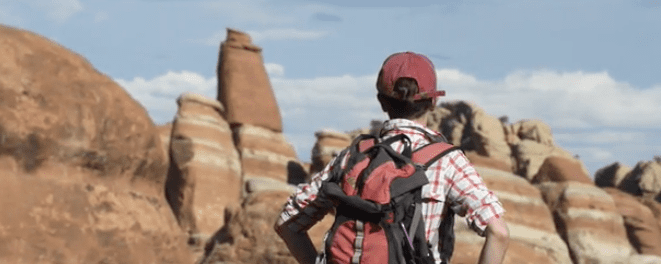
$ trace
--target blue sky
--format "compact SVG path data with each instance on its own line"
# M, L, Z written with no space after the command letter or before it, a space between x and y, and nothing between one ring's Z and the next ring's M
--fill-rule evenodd
M395 52L409 50L427 54L436 65L441 89L448 91L445 100L465 100L475 103L495 117L507 115L512 122L524 119L539 119L551 125L557 145L581 157L591 172L616 161L632 166L661 154L661 0L599 1L457 1L356 1L250 0L236 1L158 0L107 1L101 0L0 0L0 23L29 30L47 37L84 56L99 70L118 82L143 104L157 124L171 121L176 111L175 98L188 90L216 98L215 70L219 46L228 27L248 32L255 43L263 48L264 61L283 115L285 135L295 146L300 159L308 161L314 139L314 132L323 128L345 131L367 126L370 120L385 118L374 98L376 74L384 58Z

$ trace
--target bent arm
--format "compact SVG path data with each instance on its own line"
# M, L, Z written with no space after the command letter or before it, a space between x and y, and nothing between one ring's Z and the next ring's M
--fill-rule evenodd
M494 217L488 222L486 230L486 240L481 252L478 264L500 264L503 260L509 244L509 230L505 221L500 217Z
M286 225L282 225L282 223L277 223L275 229L279 236L283 239L291 253L296 259L300 264L314 264L317 255L317 251L314 246L309 236L306 231L296 232L290 229Z

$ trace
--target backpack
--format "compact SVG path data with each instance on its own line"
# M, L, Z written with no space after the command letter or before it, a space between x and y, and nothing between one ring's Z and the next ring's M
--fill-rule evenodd
M338 156L349 155L345 168L341 168L341 158L336 159L328 179L322 183L318 197L332 201L336 209L335 222L327 234L324 251L326 263L357 264L383 263L394 264L434 264L429 245L426 241L421 206L421 187L430 182L425 175L426 168L444 155L457 148L449 144L445 140L426 133L433 142L412 152L410 139L404 134L394 136L382 142L372 135L362 135L355 139L349 147ZM448 261L453 251L454 236L452 229L454 218L452 212L448 212L441 223L441 232L448 235L444 237L441 256L444 261ZM404 141L404 151L400 154L389 146L399 140Z

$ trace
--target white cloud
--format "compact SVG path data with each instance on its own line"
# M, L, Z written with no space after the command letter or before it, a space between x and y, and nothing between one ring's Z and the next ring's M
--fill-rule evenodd
M258 42L268 40L313 40L322 38L328 35L329 33L325 31L307 30L303 30L291 28L279 28L277 29L271 29L259 31L248 31L247 33L250 35L254 42Z
M284 68L282 65L274 63L265 63L265 67L268 74L271 78L278 77L283 77L285 72Z
M147 80L141 77L136 77L132 80L115 79L115 81L127 90L133 98L140 102L147 110L155 123L163 123L171 121L177 111L176 98L180 95L186 92L191 92L201 94L211 98L216 98L217 90L216 92L217 82L215 77L208 78L196 73L185 71L180 72L168 72L163 75Z
M448 69L438 69L439 85L448 92L447 100L464 100L474 102L493 116L508 115L511 122L530 118L539 119L549 124L554 131L561 131L554 134L556 141L562 148L579 155L591 172L612 162L619 161L631 164L648 156L658 155L659 140L654 141L661 128L660 106L650 102L661 102L661 87L657 86L645 89L638 89L614 80L607 73L586 73L582 72L560 73L549 71L515 72L499 80L482 80L458 70ZM386 119L375 97L375 86L376 74L361 76L345 75L298 79L285 78L285 68L281 64L267 63L265 67L271 79L271 83L282 114L285 127L285 135L295 146L301 160L310 161L309 153L315 140L314 132L323 128L345 131L368 126L372 119ZM151 79L137 77L132 80L116 80L146 107L155 122L163 123L171 120L176 110L175 98L187 91L203 94L211 98L216 98L216 76L208 78L196 73L185 72L169 72ZM636 103L644 106L631 106Z
M562 73L551 71L521 71L510 74L501 80L491 81L483 81L446 70L439 70L439 85L447 91L447 98L451 100L467 100L475 102L494 116L509 115L511 120L531 118L543 120L555 128L587 128L599 126L622 127L642 127L661 128L661 105L661 85L643 89L633 87L626 83L616 81L605 72L597 73L571 72Z
M33 6L41 9L46 12L46 17L56 22L61 23L65 22L68 19L74 14L83 10L82 4L77 0L32 0L28 3Z

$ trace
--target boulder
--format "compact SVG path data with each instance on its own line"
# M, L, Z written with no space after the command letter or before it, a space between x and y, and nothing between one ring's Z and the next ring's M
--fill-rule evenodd
M656 196L661 195L661 163L654 161L647 161L643 162L638 162L634 168L627 174L617 187L624 191L637 196L648 195Z
M254 179L266 178L279 181L283 183L288 183L290 177L303 178L308 177L305 175L294 176L305 172L301 164L297 159L293 146L287 141L282 133L276 132L260 127L248 125L241 125L233 128L233 132L236 139L236 145L240 154L244 183Z
M622 215L630 243L634 246L638 253L643 254L661 256L661 231L652 211L635 197L611 187L603 189L612 196L618 211Z
M465 150L474 151L482 156L497 160L511 167L512 163L511 154L511 149L506 140L504 126L500 120L487 114L484 110L475 105L461 101L457 102L445 103L430 116L436 119L441 119L440 124L440 131L453 145L460 146Z
M546 159L551 156L556 156L574 159L574 157L568 152L556 146L549 146L530 139L524 139L519 141L519 143L513 146L513 156L516 161L515 168L515 174L520 175L530 180L535 176ZM586 167L581 163L581 167L585 174L590 175L588 172Z
M478 166L496 169L503 171L512 173L512 169L511 164L506 163L501 160L496 159L480 155L480 154L474 151L466 151L465 154L468 159L474 166Z
M477 152L484 156L493 158L499 160L508 165L511 166L511 149L505 140L505 134L503 126L500 120L488 114L481 108L476 107L473 109L472 122L469 123L472 125L472 133L471 138Z
M505 138L506 142L511 146L515 145L519 143L521 139L518 134L518 130L520 126L520 123L516 123L514 124L504 124L504 128Z
M516 123L512 125L512 132L517 135L519 139L524 140L531 140L544 145L551 146L555 146L554 142L550 126L549 126L540 120L524 120Z
M617 162L611 164L596 171L595 176L595 184L600 187L614 187L618 186L624 178L632 169L624 164Z
M225 118L231 124L243 124L263 127L276 132L282 132L282 122L279 108L264 65L261 48L252 44L248 34L232 29L227 29L227 39L221 43L217 69L218 85L218 100L226 107Z
M320 171L335 157L344 149L350 145L352 140L350 136L347 134L330 130L323 130L315 133L317 140L312 150L312 160L311 173L315 173Z
M384 121L378 120L371 120L370 123L369 127L360 128L358 129L347 132L347 136L348 134L351 140L352 140L358 137L359 135L364 134L369 134L375 136L379 136L384 124Z
M426 124L428 128L438 131L442 131L442 128L441 130L443 120L449 117L452 113L449 109L442 107L436 107L427 118L427 124Z
M4 26L0 26L0 88L0 139L0 155L10 155L18 161L22 169L28 172L36 170L47 160L90 170L97 177L128 184L136 188L146 187L145 191L162 194L167 166L156 129L145 109L117 84L94 68L87 60L61 46L33 33Z
M225 226L216 233L213 238L208 241L205 248L205 254L197 264L223 263L250 264L255 263L286 263L297 264L296 260L291 255L284 242L274 231L274 227L283 206L291 192L289 191L264 191L256 193L250 193L244 200L240 206L235 206L225 209ZM322 250L323 242L323 237L333 224L334 218L333 214L329 214L307 231L309 235L318 250Z
M204 257L197 263L203 264L224 263L248 264L256 263L297 264L296 260L292 257L284 242L274 231L274 226L279 216L280 211L290 193L275 191L265 191L248 196L240 206L231 207L226 210L225 226L216 233L206 244Z
M660 202L652 197L648 196L644 196L642 197L638 197L639 201L641 202L649 208L654 216L658 225L660 230L661 230L661 202Z
M4 26L0 27L0 144L0 207L7 211L0 215L0 263L190 263L193 259L164 197L164 187L167 165L157 130L144 108L108 77L99 72L82 57L51 41L32 33Z
M537 185L553 215L558 232L568 245L573 262L578 264L587 263L627 263L629 256L635 252L628 240L622 217L619 213L611 196L603 190L593 185L572 181L558 182L544 182Z
M499 199L506 211L504 217L510 231L510 241L508 250L503 263L571 263L568 247L557 233L550 211L542 199L540 191L524 179L514 174L489 168L475 167L487 186ZM481 249L484 243L484 238L480 237L469 229L465 219L457 216L455 222L456 243L452 263L476 263Z
M589 184L593 184L592 180L588 176L583 169L581 162L574 159L564 157L552 156L547 157L537 173L530 182L537 183L549 181L555 182L574 181Z
M440 132L455 146L462 146L466 149L475 149L472 145L469 148L471 129L470 123L472 118L474 105L468 103L463 101L459 101L455 102L448 102L442 103L440 107L436 108L435 112L431 116L441 120L438 128L432 127L434 129Z
M167 196L181 227L189 234L209 237L223 225L223 213L226 206L240 202L241 194L241 166L238 154L234 146L231 129L222 116L223 107L218 101L195 94L188 93L180 96L177 101L178 109L172 128L171 151L172 161L166 186Z

